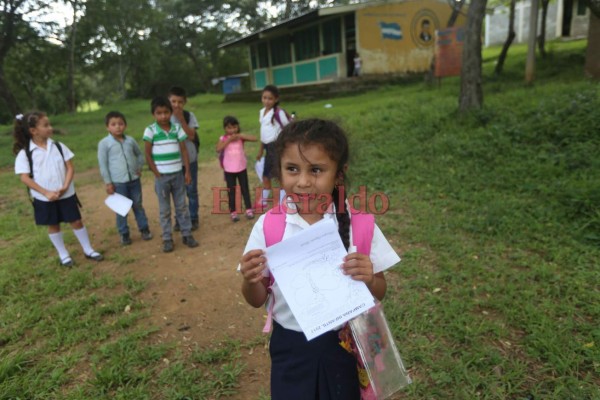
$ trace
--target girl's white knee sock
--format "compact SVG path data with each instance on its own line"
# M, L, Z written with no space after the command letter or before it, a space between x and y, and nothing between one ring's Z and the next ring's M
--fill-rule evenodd
M91 245L86 227L85 226L82 228L77 230L73 229L74 233L81 245L85 255L89 255L93 253L95 251L94 250Z
M51 241L58 253L60 260L64 260L65 258L69 257L69 253L66 248L64 242L63 232L58 232L56 233L50 233L48 234Z

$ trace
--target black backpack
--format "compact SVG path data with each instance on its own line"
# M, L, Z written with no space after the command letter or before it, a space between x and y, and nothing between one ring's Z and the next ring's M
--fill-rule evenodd
M29 176L32 180L34 176L33 173L33 166L32 153L30 149L29 142L28 142L24 149L29 164L30 170ZM58 141L54 141L55 144L65 163L63 150L61 145ZM33 199L29 190L29 188L26 188L30 201L33 205ZM75 192L75 199L79 207L82 208L82 205Z
M199 150L199 145L200 145L198 133L196 130L196 134L194 139L193 142L195 146L197 153ZM185 110L183 110L184 118L187 124L189 124L191 116L191 114L189 111Z

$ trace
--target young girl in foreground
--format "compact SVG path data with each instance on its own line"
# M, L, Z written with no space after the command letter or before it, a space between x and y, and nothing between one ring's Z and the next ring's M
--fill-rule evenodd
M87 231L82 222L73 182L74 171L72 161L74 154L63 144L59 144L51 139L53 129L46 114L39 112L32 112L24 115L17 115L15 123L13 152L17 155L15 163L15 173L20 176L21 181L29 188L33 201L35 221L37 225L47 225L50 239L58 253L61 265L68 267L73 266L73 261L65 247L63 236L60 227L60 222L67 222L71 224L74 233L82 247L86 258L98 261L102 260L103 256L92 248ZM31 169L29 160L25 149L29 149L31 157Z
M341 346L337 331L331 331L312 340L307 341L275 281L270 296L267 288L269 284L268 261L264 254L265 245L264 224L263 214L253 228L240 263L240 271L243 276L242 293L249 304L256 307L273 302L273 331L270 342L271 368L271 395L273 400L339 399L346 400L361 399L355 357ZM286 213L283 241L324 218L333 218L337 225L344 246L348 249L352 244L350 216L346 209L337 211L335 205L340 203L338 187L344 184L348 160L348 143L345 133L333 122L315 119L295 122L285 127L275 142L276 159L274 172L286 193L300 197L307 195L309 200L292 203L287 198L282 208ZM386 281L382 272L401 260L375 224L370 255L353 252L340 261L345 274L365 283L374 297L382 300L386 291ZM328 198L330 202L327 211L323 214L322 198Z
M240 133L239 121L234 116L225 116L223 122L223 127L226 135L221 136L216 146L216 152L223 152L222 164L225 174L225 178L229 191L228 195L229 197L230 217L233 222L238 222L239 218L235 202L236 194L236 181L239 182L241 192L246 208L246 219L253 219L254 217L251 201L246 167L247 163L246 155L244 151L244 141L257 141L256 136Z

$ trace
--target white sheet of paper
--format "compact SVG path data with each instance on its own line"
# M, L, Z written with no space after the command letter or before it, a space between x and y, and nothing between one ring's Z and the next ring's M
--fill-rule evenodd
M262 181L264 168L265 161L265 157L263 155L260 160L256 161L255 166L255 171L260 181Z
M105 199L105 203L111 210L124 217L127 215L132 206L133 202L132 200L124 196L117 193L113 193L115 194L110 195Z
M352 280L349 276L343 274L341 270L343 259L347 253L340 238L336 224L330 219L325 219L297 234L266 249L268 266L308 341L340 325L374 306L374 299L364 282Z

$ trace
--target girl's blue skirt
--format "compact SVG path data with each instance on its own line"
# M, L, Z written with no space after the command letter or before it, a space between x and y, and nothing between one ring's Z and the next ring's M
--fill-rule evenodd
M340 340L337 331L328 332L308 342L303 333L284 328L273 320L273 331L270 342L270 353L272 362L271 375L271 394L272 400L360 400L360 394L356 358L339 344Z

